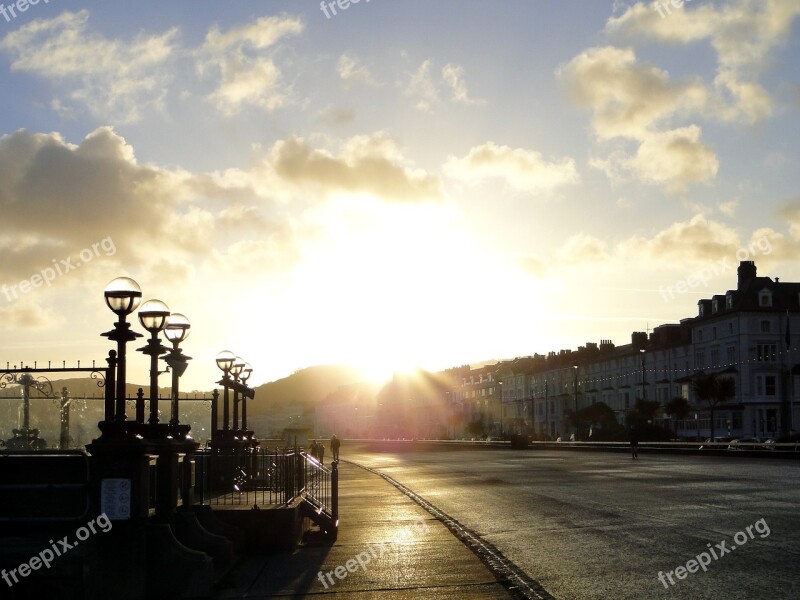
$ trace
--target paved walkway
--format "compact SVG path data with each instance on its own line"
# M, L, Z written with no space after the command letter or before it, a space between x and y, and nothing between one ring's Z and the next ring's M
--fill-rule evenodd
M340 526L338 539L334 545L306 545L294 553L251 557L242 560L224 580L216 597L220 600L248 599L253 600L280 597L298 598L319 594L338 594L337 598L416 599L509 599L509 595L476 556L451 534L449 530L401 492L380 477L353 465L342 462L340 469Z

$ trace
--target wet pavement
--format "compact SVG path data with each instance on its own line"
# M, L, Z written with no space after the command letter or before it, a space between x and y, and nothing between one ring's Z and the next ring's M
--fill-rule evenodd
M776 599L800 598L800 518L800 466L796 460L753 459L722 456L687 456L643 454L634 462L627 453L491 449L468 451L371 453L348 447L346 457L392 476L444 512L474 530L557 599L725 598ZM697 562L704 551L710 557L704 571ZM666 585L658 580L661 571Z
M241 561L225 578L215 598L219 600L278 598L282 597L299 598L319 594L337 594L336 598L382 599L506 599L510 597L503 587L477 557L442 524L403 493L380 477L356 466L342 463L340 467L340 532L335 544L311 543L292 554L249 557Z

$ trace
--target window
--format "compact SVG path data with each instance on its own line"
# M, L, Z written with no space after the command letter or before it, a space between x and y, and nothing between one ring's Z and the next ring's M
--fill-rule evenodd
M776 375L756 375L756 385L757 395L762 396L776 396Z
M757 344L756 349L756 357L758 362L775 362L777 353L777 344Z
M712 303L712 313L717 314L715 313L719 312L719 304L718 299L714 299Z
M697 330L698 337L698 341L701 342L703 341L703 333L701 329Z
M733 295L729 293L726 297L726 308L731 309L732 309L733 305Z
M765 289L759 293L759 307L772 307L772 295L770 291Z
M717 339L717 329L718 328L714 327L712 329L712 339L715 340Z
M726 349L726 358L728 364L736 364L736 349L735 345L729 345Z
M730 322L729 325L729 335L733 335L733 322Z
M771 326L770 321L766 320L762 320L760 323L760 329L761 333L770 333L770 328L771 330L770 324Z
M719 348L717 347L711 349L711 365L715 367L719 366L720 363Z
M700 369L705 368L705 353L702 349L695 352L695 368Z

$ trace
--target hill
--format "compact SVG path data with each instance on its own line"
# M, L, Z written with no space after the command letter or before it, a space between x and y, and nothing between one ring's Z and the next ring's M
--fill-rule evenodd
M341 387L361 382L364 378L359 371L351 367L340 365L323 365L302 369L285 378L256 387L255 401L248 403L248 414L255 416L265 415L279 407L286 406L302 406L310 409L327 396Z

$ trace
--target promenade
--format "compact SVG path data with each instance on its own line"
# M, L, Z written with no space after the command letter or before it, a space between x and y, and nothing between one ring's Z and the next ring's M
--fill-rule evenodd
M380 477L356 466L342 462L340 466L340 526L338 540L332 545L311 541L292 554L244 557L221 583L215 597L219 600L247 599L252 600L280 597L299 598L314 594L336 594L341 598L443 599L447 598L506 599L511 597L480 560L442 524L400 491Z

